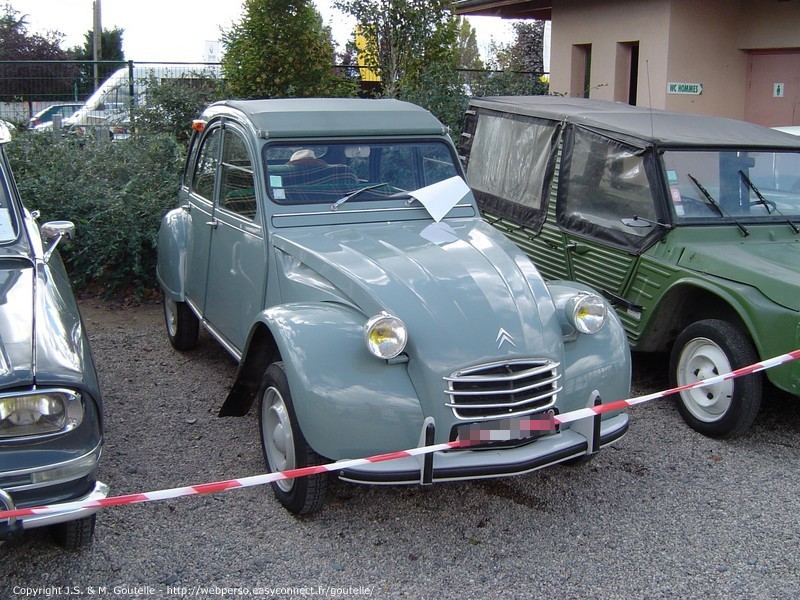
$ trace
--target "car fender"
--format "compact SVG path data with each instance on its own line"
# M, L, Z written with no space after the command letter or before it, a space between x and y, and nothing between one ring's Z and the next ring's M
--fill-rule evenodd
M642 335L652 336L651 330L655 328L678 327L682 311L673 309L681 304L676 302L678 296L690 296L693 291L700 292L719 300L708 304L701 318L719 318L739 323L750 338L760 359L766 359L794 349L786 346L786 332L795 330L795 346L800 345L800 327L797 320L797 313L791 309L777 304L754 287L747 284L724 280L708 275L704 278L684 277L674 280L663 293ZM790 363L767 370L764 374L774 385L797 396L800 379L800 364Z
M364 338L365 316L344 304L324 303L283 304L262 312L262 319L272 333L285 367L298 424L310 446L319 454L333 460L358 457L414 447L418 442L424 419L420 404L404 363L391 364L374 356L368 351Z
M625 330L615 311L606 301L607 317L605 325L595 334L578 334L566 320L565 305L569 299L579 293L591 293L602 297L597 291L583 284L558 280L547 284L560 319L564 336L564 368L563 397L560 407L563 412L586 407L594 391L598 392L603 403L629 398L632 367L630 350ZM610 418L617 413L607 413L603 418Z
M158 250L156 274L159 285L167 296L176 301L184 301L185 279L189 231L188 214L183 208L175 208L167 213L163 218L160 227L158 237Z

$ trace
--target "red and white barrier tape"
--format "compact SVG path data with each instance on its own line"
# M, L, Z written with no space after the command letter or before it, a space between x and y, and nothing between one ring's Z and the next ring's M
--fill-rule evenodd
M468 447L482 442L472 439L466 439L383 454L360 459L346 460L327 464L216 482L135 494L110 497L94 500L78 501L38 507L0 511L0 520L94 508L140 503L263 485L276 481L307 476L327 472L339 471L369 464L422 455L439 451ZM800 349L792 352L701 381L670 389L665 391L581 409L555 416L553 424L563 424L626 408L694 388L704 387L778 366L800 358ZM533 419L529 425L532 430L542 429L542 425Z

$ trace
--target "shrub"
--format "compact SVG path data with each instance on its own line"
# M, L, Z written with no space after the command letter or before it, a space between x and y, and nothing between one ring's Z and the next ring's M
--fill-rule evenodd
M46 134L24 133L15 137L8 149L20 194L26 206L41 213L40 223L51 220L70 220L76 224L76 242L59 247L77 292L102 293L107 296L124 295L139 300L155 289L155 271L157 232L163 214L175 205L185 153L183 147L171 136L160 134L137 136L116 142L90 140L56 139Z

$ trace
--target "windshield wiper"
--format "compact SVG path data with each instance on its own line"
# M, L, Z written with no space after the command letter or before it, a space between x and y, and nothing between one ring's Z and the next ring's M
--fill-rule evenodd
M737 220L731 215L726 213L721 206L695 177L688 173L687 174L688 176L697 187L703 195L707 199L708 203L712 206L719 212L720 216L731 218L745 237L749 235L749 231Z
M332 204L331 209L332 211L336 211L341 205L350 200L358 196L367 191L375 189L384 186L391 185L387 182L383 182L381 183L375 184L358 189L342 197Z
M770 209L770 202L767 201L755 185L743 171L739 170L738 172L744 182L755 194L759 201L766 209L768 214L771 214ZM800 229L787 217L778 209L776 204L771 202L772 209L780 215L792 229L795 234L800 234Z

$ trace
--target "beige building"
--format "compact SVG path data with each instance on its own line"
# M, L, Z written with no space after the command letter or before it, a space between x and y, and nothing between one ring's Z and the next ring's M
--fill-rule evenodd
M506 18L530 18L550 20L552 24L550 75L550 93L625 102L636 105L701 114L712 114L741 119L769 126L800 125L800 0L461 0L454 3L458 14L490 15Z

